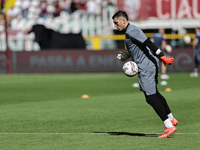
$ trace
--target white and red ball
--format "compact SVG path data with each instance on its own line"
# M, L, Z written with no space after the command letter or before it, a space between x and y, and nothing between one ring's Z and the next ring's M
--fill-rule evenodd
M123 70L123 72L126 76L131 77L135 76L138 72L138 67L136 63L132 61L129 61L125 63L122 68Z
M190 43L191 41L191 37L187 35L186 34L183 38L184 42L186 43Z
M169 54L170 53L172 52L172 48L171 45L166 45L166 50Z

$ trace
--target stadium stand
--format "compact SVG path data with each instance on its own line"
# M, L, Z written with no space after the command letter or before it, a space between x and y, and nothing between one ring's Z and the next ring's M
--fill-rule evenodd
M76 34L81 33L83 37L103 35L108 35L106 34L113 35L113 29L111 20L111 16L116 10L115 6L117 1L115 0L111 0L114 5L110 5L110 0L89 0L90 4L89 3L87 8L87 0L75 0L78 9L72 13L69 9L67 11L58 4L63 4L65 0L40 0L42 1L36 0L16 0L13 7L17 11L17 16L12 18L9 23L9 30L21 32L24 36L22 37L24 41L25 45L29 45L25 50L30 50L30 44L25 43L30 43L30 39L34 40L35 36L31 34L25 34L31 29L33 25L40 24L45 26L46 28L54 30L55 32L59 32L63 34L73 33ZM1 23L0 28L0 36L2 40L5 33L1 32L5 29ZM91 44L92 41L87 41L87 49L92 49ZM36 49L33 48L33 50L38 50L38 45L34 42ZM19 37L13 35L11 39L18 39ZM0 47L1 52L5 50L4 47ZM60 12L56 14L56 6ZM13 45L12 50L17 50ZM27 12L23 12L23 5L25 6L24 10ZM68 2L72 2L72 0L67 0ZM97 2L95 3L92 2ZM91 8L94 7L96 8Z
M26 35L26 32L30 30L34 24L41 24L45 26L45 27L64 34L71 33L76 34L80 32L86 41L86 49L90 50L109 49L113 49L123 44L116 43L115 39L119 40L123 40L122 36L113 37L112 34L121 34L117 33L113 25L111 17L118 9L126 9L131 14L136 13L132 10L137 10L141 11L139 16L140 17L129 21L142 29L147 31L147 33L153 33L157 28L161 27L169 30L168 34L172 34L166 36L173 40L170 41L172 48L183 44L180 39L187 33L200 24L199 1L188 0L191 6L187 6L183 1L178 2L174 1L163 1L164 5L166 5L166 8L157 6L158 4L161 5L161 1L151 0L16 0L14 4L14 8L18 14L17 16L12 18L9 24L9 30L22 32L24 34L23 39L25 43L35 36L31 35ZM174 7L176 13L170 15L171 11L165 12L167 9L171 10L171 6L170 2L176 3L177 8ZM3 32L4 28L2 24L0 24L0 39L4 39L3 36L5 36ZM23 13L22 4L26 2L24 7L25 13ZM70 10L72 2L73 2L73 11ZM5 49L0 46L0 51L4 51ZM192 8L190 12L188 13L189 8ZM137 6L142 8L134 8ZM38 51L38 45L33 47L37 47ZM63 6L59 6L60 3ZM148 3L151 1L153 3ZM165 9L165 11L161 9ZM169 18L165 17L169 16Z
M103 1L99 0L98 3L103 5L98 5L94 4L90 3L94 0L88 1L88 3L90 2L88 9L84 10L85 9L81 8L76 11L72 13L69 13L69 11L61 11L58 15L54 15L56 11L55 4L59 2L64 2L62 1L53 0L49 1L44 1L39 2L38 0L34 0L30 1L29 8L28 7L27 16L26 18L23 14L22 5L24 1L28 1L30 0L16 0L14 7L16 9L20 9L19 13L17 17L11 20L10 27L11 29L16 30L29 30L33 24L43 24L48 27L57 31L64 33L74 32L77 33L80 31L82 31L83 36L89 36L102 34L102 30L105 26L109 27L110 19L112 17L107 15L112 14L116 11L116 7L110 5L109 6L107 1ZM46 10L46 15L41 15L42 12L43 2L46 2L46 4L48 6L44 6ZM86 21L90 22L89 23L88 27L84 26ZM108 34L108 33L107 29L104 33L104 34ZM95 6L96 5L95 10L94 12L94 8L90 8ZM101 14L100 10L102 9L102 14ZM110 28L110 33L112 29L113 28ZM112 1L115 2L115 0Z

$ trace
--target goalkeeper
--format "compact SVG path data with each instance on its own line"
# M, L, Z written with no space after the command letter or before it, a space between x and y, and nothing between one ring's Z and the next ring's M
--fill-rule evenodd
M147 103L151 105L157 114L161 119L164 122L165 130L162 135L157 138L165 138L172 134L172 133L176 131L176 127L174 126L178 124L178 121L174 118L168 105L165 98L158 92L157 86L158 80L157 81L159 66L159 58L162 60L165 65L170 65L172 64L174 59L172 57L170 58L165 56L159 48L148 39L145 35L142 30L134 25L131 25L128 21L128 15L123 11L118 11L118 12L114 14L112 18L113 20L114 25L119 31L123 31L125 34L125 46L128 51L128 53L121 51L120 52L117 57L119 60L124 61L131 57L133 61L137 64L139 69L138 74L138 79L140 86L141 91L144 93Z

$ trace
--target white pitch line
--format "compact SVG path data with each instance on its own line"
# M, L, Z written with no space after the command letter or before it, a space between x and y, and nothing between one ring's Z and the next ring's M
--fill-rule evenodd
M173 133L176 134L200 134L200 133Z
M71 135L75 134L73 135L80 134L80 135L83 134L83 135L86 134L84 135L91 134L95 134L93 135L98 134L112 134L112 132L98 133L8 133L4 132L6 133L0 133L0 135ZM175 134L180 134L185 135L183 134L187 135L190 134L188 135L200 134L200 133L172 133ZM163 134L161 133L136 133L139 134L145 134L150 135L153 134L151 135L156 134ZM131 133L130 134L131 136Z

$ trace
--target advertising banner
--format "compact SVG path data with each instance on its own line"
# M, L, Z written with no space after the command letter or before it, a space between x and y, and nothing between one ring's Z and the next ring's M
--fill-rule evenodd
M152 12L150 15L152 17L157 17L161 19L177 18L178 19L189 18L187 19L195 18L199 18L200 20L200 1L198 0L152 0L152 5L151 3L152 10L151 8Z
M26 51L18 52L12 52L12 73L73 73L96 72L122 72L122 67L124 63L120 61L116 58L119 50L106 50L98 51L76 50L62 50L64 51L56 50L53 51L47 50L46 51L30 52L24 52ZM174 64L167 67L168 72L183 72L192 71L194 66L193 59L193 48L186 48L184 49L173 49L173 51L170 55L174 57ZM0 52L0 73L6 73L6 57L4 52Z
M63 50L65 51L59 50L50 50L52 51L45 50L47 51L29 52L12 52L12 72L15 73L53 73L76 72L117 72L121 71L122 63L121 61L120 61L116 58L118 51L114 50L97 51L77 50ZM0 70L1 74L6 72L5 59L6 58L4 54L0 52Z
M153 17L161 19L176 19L174 18L181 19L185 18L192 19L190 18L200 19L200 1L198 0L118 0L118 10L122 10L126 11L129 16L130 20L140 20L147 19L151 17Z

